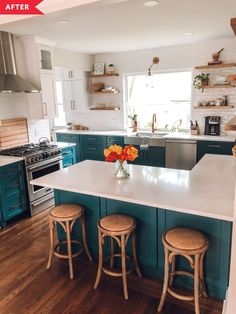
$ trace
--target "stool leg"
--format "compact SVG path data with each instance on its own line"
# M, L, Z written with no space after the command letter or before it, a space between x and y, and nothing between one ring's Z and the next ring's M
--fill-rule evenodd
M202 287L202 292L204 297L207 298L208 296L206 289L204 275L204 268L203 263L205 252L201 255L200 260L200 279Z
M92 261L92 258L88 248L86 237L85 225L84 218L82 220L82 231L83 245L86 253L89 260Z
M47 265L47 269L49 270L51 266L52 259L54 251L54 223L51 218L49 218L49 222L50 236L50 248L48 261Z
M122 265L122 271L123 285L124 297L127 301L128 299L128 291L127 286L126 269L126 260L125 243L125 235L121 235L121 249Z
M195 314L200 314L199 299L199 261L200 257L199 255L195 255L195 259L194 276L194 294L195 310Z
M165 250L165 266L164 277L164 281L162 293L159 305L157 311L160 312L162 311L165 301L168 287L169 277L169 261L168 259L169 255L169 251L166 247Z
M102 272L103 256L103 249L102 238L102 234L98 229L98 234L99 250L99 256L98 267L96 279L94 286L94 289L98 289L97 288L100 282Z
M110 266L111 270L114 266L114 242L112 237L110 238L111 240L111 253Z
M171 272L174 273L176 268L176 256L173 256L172 262L171 265ZM170 279L169 286L172 287L174 283L174 281L175 275L173 274L170 275Z
M72 255L71 238L69 222L67 220L66 223L66 228L67 244L68 254L69 264L70 278L73 279L74 277L73 271L72 256Z
M141 278L142 276L139 266L137 259L136 248L136 236L135 232L133 232L132 237L132 243L133 257L136 271L139 277Z

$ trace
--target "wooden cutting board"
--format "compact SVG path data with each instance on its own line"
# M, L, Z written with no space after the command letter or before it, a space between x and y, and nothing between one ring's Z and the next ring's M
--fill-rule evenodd
M13 119L10 119L0 120L0 148L4 148L12 146L21 145L22 145L29 142L28 132L27 121L25 118L17 118Z

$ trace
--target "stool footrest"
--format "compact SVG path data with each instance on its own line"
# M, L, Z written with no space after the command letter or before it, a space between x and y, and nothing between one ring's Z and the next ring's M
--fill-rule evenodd
M122 277L122 272L118 272L112 271L107 268L103 266L102 268L103 272L107 274L108 275L110 275L116 277ZM132 261L132 265L130 269L125 271L127 275L130 274L133 270L133 260L130 256L126 255L125 254L126 259L128 259ZM123 256L119 253L115 253L117 254L106 256L107 257L103 260L106 261L107 261L113 258L117 257L121 257Z
M188 271L185 271L180 270L176 271L170 272L170 276L181 275L188 276L194 278L194 274Z
M54 255L60 258L67 259L69 258L69 255L68 254L64 254L57 252L57 249L60 248L61 245L67 244L67 241L61 241L61 242L57 244L54 248ZM72 258L79 256L82 253L83 249L83 245L81 241L75 240L71 240L71 243L78 244L80 245L80 249L76 252L72 254Z
M175 292L170 288L167 289L167 290L169 293L170 294L174 297L181 300L188 301L192 301L194 300L194 296L188 296L179 294Z

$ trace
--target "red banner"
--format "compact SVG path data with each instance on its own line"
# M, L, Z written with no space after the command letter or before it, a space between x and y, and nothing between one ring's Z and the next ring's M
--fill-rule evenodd
M43 15L44 13L37 9L36 6L44 0L0 0L0 15Z

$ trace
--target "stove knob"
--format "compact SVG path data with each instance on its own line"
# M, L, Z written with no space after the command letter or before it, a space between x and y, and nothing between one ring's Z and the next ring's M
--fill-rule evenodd
M38 156L39 160L42 160L43 158L43 156L41 154Z

